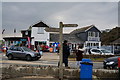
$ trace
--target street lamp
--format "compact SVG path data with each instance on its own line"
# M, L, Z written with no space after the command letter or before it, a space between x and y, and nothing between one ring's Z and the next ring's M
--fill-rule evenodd
M77 27L79 25L75 24L63 24L63 22L60 22L59 25L60 32L59 30L60 40L59 38L60 42L59 40L60 44L60 59L59 57L60 61L59 74L59 78L62 80L63 80L63 64L62 66L63 60L63 43L62 45L63 39L63 27Z

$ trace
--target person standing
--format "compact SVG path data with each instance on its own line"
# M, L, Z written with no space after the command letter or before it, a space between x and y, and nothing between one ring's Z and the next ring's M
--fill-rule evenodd
M70 49L67 42L69 41L65 40L64 39L63 48L63 63L64 63L66 68L70 68L68 66L68 58L70 54Z
M42 51L41 47L38 43L37 48L38 54L39 52L42 57L42 54L43 56Z
M78 47L78 48L75 53L76 53L76 59L77 63L76 61L77 66L80 66L80 62L81 62L83 58L83 54L85 50L84 48L83 50L83 44L80 44Z

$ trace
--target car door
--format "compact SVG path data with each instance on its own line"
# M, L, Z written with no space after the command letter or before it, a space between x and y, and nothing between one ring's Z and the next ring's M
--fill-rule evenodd
M20 58L24 58L26 54L22 49L21 47L17 47L17 54L18 52L17 56Z
M13 47L12 51L11 52L13 56L13 57L17 57L18 56L17 51L17 47Z

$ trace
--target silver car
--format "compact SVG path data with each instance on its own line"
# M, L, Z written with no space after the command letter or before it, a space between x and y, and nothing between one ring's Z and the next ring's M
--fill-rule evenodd
M111 51L103 49L99 49L93 48L89 50L89 54L100 55L114 55Z
M9 60L16 58L25 59L28 61L35 59L35 60L39 60L41 57L42 56L38 53L37 53L26 47L13 46L11 47L7 50L6 55L7 56Z

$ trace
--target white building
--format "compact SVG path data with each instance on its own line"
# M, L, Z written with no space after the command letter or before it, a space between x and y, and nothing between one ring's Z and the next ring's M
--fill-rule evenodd
M33 37L33 39L31 41L31 45L34 45L35 47L39 44L40 46L40 44L44 44L49 46L49 32L46 32L45 29L46 27L50 27L48 26L44 23L42 21L32 26L31 31L31 37Z

